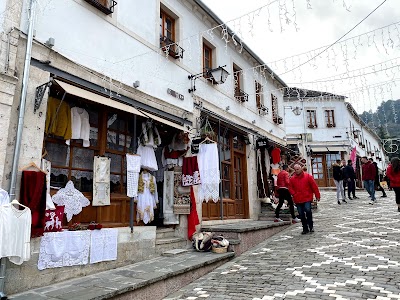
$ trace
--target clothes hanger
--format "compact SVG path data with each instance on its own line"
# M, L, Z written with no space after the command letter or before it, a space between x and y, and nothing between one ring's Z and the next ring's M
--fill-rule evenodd
M198 144L202 144L206 142L213 143L215 144L216 142L212 140L208 137L206 137L203 141Z
M24 207L24 208L28 208L28 207L22 204L16 199L15 199L13 200L12 200L10 204L14 205L18 205Z
M37 166L36 163L35 164L32 160L30 163L20 168L20 171L23 171L31 167L35 168L36 169L41 172L42 172L47 175L48 174L47 171L44 170Z

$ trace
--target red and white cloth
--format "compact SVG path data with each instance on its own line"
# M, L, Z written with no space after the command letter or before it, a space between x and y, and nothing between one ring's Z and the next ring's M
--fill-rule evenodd
M184 157L183 159L182 174L182 186L188 186L197 185L201 183L199 168L198 163L197 156L192 156L194 157Z

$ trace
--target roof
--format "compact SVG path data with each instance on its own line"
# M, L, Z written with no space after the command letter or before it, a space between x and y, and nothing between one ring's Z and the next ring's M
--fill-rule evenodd
M284 97L291 98L318 98L322 97L327 98L333 98L344 99L347 97L340 95L334 94L326 92L318 91L311 90L294 87L287 87L285 90Z
M259 64L264 66L265 70L277 80L283 87L287 87L286 83L274 72L262 61L260 57L255 54L242 40L243 49L251 55ZM200 0L192 0L207 14L219 25L225 24L227 30L230 35L232 36L235 34L234 31L229 28L217 15Z

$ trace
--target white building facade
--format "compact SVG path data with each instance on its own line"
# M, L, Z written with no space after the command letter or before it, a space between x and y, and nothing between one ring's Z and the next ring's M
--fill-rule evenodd
M9 191L12 174L16 172L16 185L11 190L12 197L19 197L21 170L12 169L18 132L21 132L18 167L33 162L39 166L43 157L51 162L51 194L53 195L70 180L91 202L93 195L93 160L95 156L105 156L111 158L110 205L101 207L87 206L65 226L78 222L85 224L94 221L119 230L119 249L117 261L106 265L98 264L79 272L89 273L155 256L155 234L157 226L175 226L177 236L187 239L187 214L175 214L173 223L165 223L167 213L162 205L165 195L163 181L157 182L160 204L154 214L154 221L146 226L136 219L136 206L126 194L126 179L125 156L136 151L137 139L141 137L143 123L149 120L157 127L164 147L170 145L172 138L183 131L192 141L207 134L217 142L219 151L221 182L218 202L197 203L197 212L201 222L228 222L234 219L257 219L260 208L257 172L266 177L269 170L258 171L255 147L258 140L266 141L265 147L284 148L285 140L283 90L286 84L268 68L261 59L225 26L219 18L198 0L133 1L129 0L85 0L51 1L32 10L29 5L38 1L6 0L1 2L3 31L1 43L0 67L5 71L1 73L0 98L2 134L0 140L0 187ZM51 99L88 111L90 123L89 148L79 140L65 144L65 138L47 132L52 123ZM42 285L34 262L19 267L8 265L6 276L6 289L9 294ZM28 80L23 83L23 74L30 12L34 13L34 34ZM48 280L61 280L73 277L77 269L46 270ZM21 91L24 85L27 90L26 102L21 131L17 130ZM32 240L32 261L37 260L40 237ZM15 285L12 280L18 274L31 279ZM214 71L224 71L229 73L228 77L218 78Z
M289 88L285 100L285 125L288 144L295 145L307 160L307 168L313 175L320 187L334 186L331 165L338 159L350 160L351 153L355 147L357 179L358 177L358 186L361 186L361 167L360 158L364 156L373 158L381 172L386 169L385 155L380 138L360 118L350 103L345 102L345 97L326 93L294 88Z

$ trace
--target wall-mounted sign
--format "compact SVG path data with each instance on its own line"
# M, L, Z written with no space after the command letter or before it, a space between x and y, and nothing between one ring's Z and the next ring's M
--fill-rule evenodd
M172 90L168 88L167 91L167 93L176 98L181 99L179 100L184 100L184 95L178 93L173 90Z
M268 147L269 146L269 142L267 138L261 138L257 140L256 143L256 147L257 149L264 148Z

